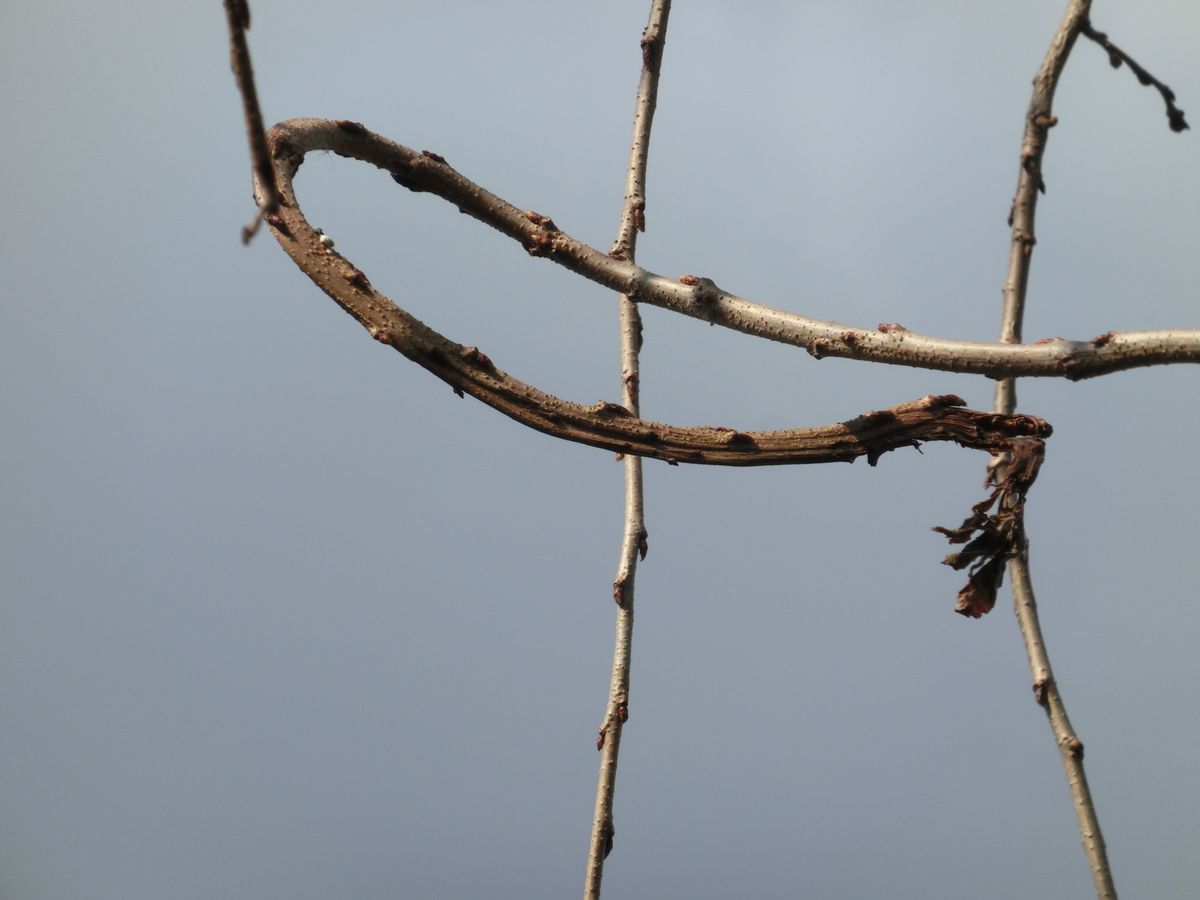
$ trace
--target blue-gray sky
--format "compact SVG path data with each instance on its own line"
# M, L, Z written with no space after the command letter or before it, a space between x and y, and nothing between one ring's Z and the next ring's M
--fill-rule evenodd
M265 232L247 250L237 238L251 215L248 156L219 3L6 3L0 11L0 105L6 120L0 193L0 507L0 896L13 900L565 897L581 890L612 639L611 587L621 529L621 469L610 454L530 433L381 347L298 272ZM625 733L606 898L1087 898L1093 894L1057 752L1038 706L1006 591L995 613L976 623L952 614L960 576L937 564L947 549L930 525L956 524L981 495L982 454L936 445L862 465L738 471L646 465L650 554L639 573L631 719ZM679 3L671 16L639 260L657 273L704 273L735 293L809 315L987 341L997 334L1010 202L1030 81L1061 14L1060 4ZM1029 508L1033 571L1056 673L1080 735L1119 887L1127 897L1186 898L1200 893L1197 745L1197 368L1179 366L1119 374L1084 383L1023 381L1020 406L1057 427ZM437 150L468 176L602 249L616 234L646 3L256 3L250 36L266 119L308 115L354 119L409 146ZM1058 91L1026 327L1028 339L1198 324L1200 188L1196 132L1170 134L1159 97L1081 42ZM435 198L409 194L375 169L316 154L296 182L310 219L402 306L517 376L574 401L619 397L615 302L608 293L538 259ZM989 380L826 359L647 309L642 410L653 419L759 428L825 423L936 391L991 405ZM1094 22L1174 88L1191 119L1200 118L1200 12L1193 3L1095 4Z

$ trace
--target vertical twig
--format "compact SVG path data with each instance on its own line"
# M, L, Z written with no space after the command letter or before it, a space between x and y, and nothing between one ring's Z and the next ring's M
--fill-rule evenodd
M626 456L624 460L625 507L622 545L612 594L617 606L615 643L610 685L610 694L597 742L601 756L584 888L584 898L600 898L604 863L614 844L613 802L622 729L628 717L635 578L638 560L645 557L647 550L647 533L644 522L641 457ZM610 255L634 261L637 233L645 230L645 182L651 127L656 104L661 62L670 8L670 0L652 0L648 23L641 38L643 64L637 92L633 132L624 201L616 240ZM619 297L620 351L623 405L635 416L639 416L639 353L642 337L642 322L636 303L626 294Z
M255 85L250 55L245 33L250 28L250 12L247 0L224 0L230 33L231 65L242 99L253 169L263 195L259 199L259 212L251 224L242 229L242 242L248 243L258 228L264 216L275 211L279 202L279 194L267 142Z
M1084 745L1074 731L1055 681L1040 626L1035 597L1030 579L1027 551L1023 551L1008 565L1013 584L1015 611L1030 661L1035 699L1045 710L1062 758L1069 788L1078 819L1083 846L1100 900L1116 900L1117 895L1107 856L1105 843L1092 798L1083 763Z
M1057 123L1050 110L1058 80L1075 42L1088 23L1091 0L1071 0L1035 79L1022 142L1019 180L1010 216L1012 239L1009 264L1003 290L1003 308L1000 342L1019 344L1032 254L1036 242L1034 225L1038 194L1045 191L1042 164L1049 129ZM1040 625L1029 572L1027 542L1021 520L1020 550L1008 565L1013 587L1015 612L1030 663L1035 698L1046 713L1063 762L1069 788L1077 814L1084 848L1099 899L1116 900L1116 893L1102 835L1083 766L1083 745L1073 730L1054 678ZM1012 415L1017 404L1014 378L1000 379L995 390L995 411ZM1008 460L996 456L989 466L989 480L999 480Z

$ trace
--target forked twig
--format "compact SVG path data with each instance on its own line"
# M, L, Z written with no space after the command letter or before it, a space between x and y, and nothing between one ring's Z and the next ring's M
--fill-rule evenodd
M647 553L647 533L644 521L641 456L624 455L625 506L622 543L612 595L617 604L614 650L609 693L604 719L598 733L597 746L601 754L583 896L599 900L605 861L613 847L615 832L613 809L620 744L630 705L630 674L634 617L635 581L638 561ZM616 239L610 255L635 260L637 235L645 230L646 176L650 139L671 0L652 0L648 23L641 37L642 65L638 88L624 200ZM632 416L639 416L640 356L642 322L635 300L624 294L618 298L623 406Z
M1054 678L1040 625L1028 565L1028 554L1022 508L1010 499L1001 499L997 519L1005 523L1015 552L1007 565L1013 585L1015 611L1031 668L1035 698L1045 711L1059 749L1080 828L1084 848L1099 900L1116 900L1116 892L1104 842L1083 765L1083 745L1072 728ZM1035 233L1034 225L1039 192L1044 189L1041 172L1048 131L1057 122L1052 114L1053 97L1063 69L1078 36L1087 30L1090 0L1071 0L1036 77L1022 140L1020 173L1010 216L1012 239L1008 270L1003 289L1004 301L1000 340L1019 344ZM1002 484L1026 463L1012 453L994 456L987 477ZM1006 377L997 384L994 407L998 414L1012 414L1016 408L1015 380ZM976 574L993 598L1004 571L999 565L980 566Z

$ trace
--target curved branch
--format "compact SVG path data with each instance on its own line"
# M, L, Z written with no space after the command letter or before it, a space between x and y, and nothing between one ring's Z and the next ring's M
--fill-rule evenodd
M922 368L984 375L995 378L1014 376L1064 377L1075 381L1125 369L1159 364L1200 362L1200 328L1106 334L1084 341L1055 340L1031 345L955 341L913 333L899 325L882 324L874 330L814 319L751 302L718 288L710 279L689 275L669 280L620 257L620 251L606 255L561 231L549 217L518 209L460 174L435 152L417 152L372 133L359 123L344 120L294 119L275 126L268 135L277 178L286 194L291 195L291 180L307 152L325 150L370 163L389 172L397 182L410 189L434 193L522 244L531 255L546 257L596 283L643 302L766 339L802 347L815 357L833 356ZM300 267L322 268L320 253L309 248L300 248ZM286 210L281 210L278 220L287 222Z
M962 408L965 402L953 395L931 396L860 416L847 422L813 428L746 432L724 427L671 425L640 419L618 404L603 401L587 406L558 399L506 374L478 349L453 342L414 318L372 287L365 274L334 249L326 237L312 228L297 205L291 178L295 165L277 165L282 204L265 218L285 251L321 289L360 322L376 340L391 346L449 384L459 393L469 394L524 425L557 437L621 453L685 463L737 466L848 462L865 455L872 465L884 452L929 441L948 441L993 453L1008 450L1014 438L1044 438L1052 432L1049 424L1033 416L1004 416ZM273 131L277 161L280 135Z

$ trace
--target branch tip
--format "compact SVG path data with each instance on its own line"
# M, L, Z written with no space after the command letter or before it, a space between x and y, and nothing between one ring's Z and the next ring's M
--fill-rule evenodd
M1125 63L1141 85L1156 88L1165 104L1169 127L1172 132L1179 133L1189 128L1182 110L1175 105L1175 92L1144 68L1126 52L1112 42L1105 33L1094 28L1089 20L1085 18L1079 32L1101 47L1108 54L1108 62L1113 69L1119 69Z

